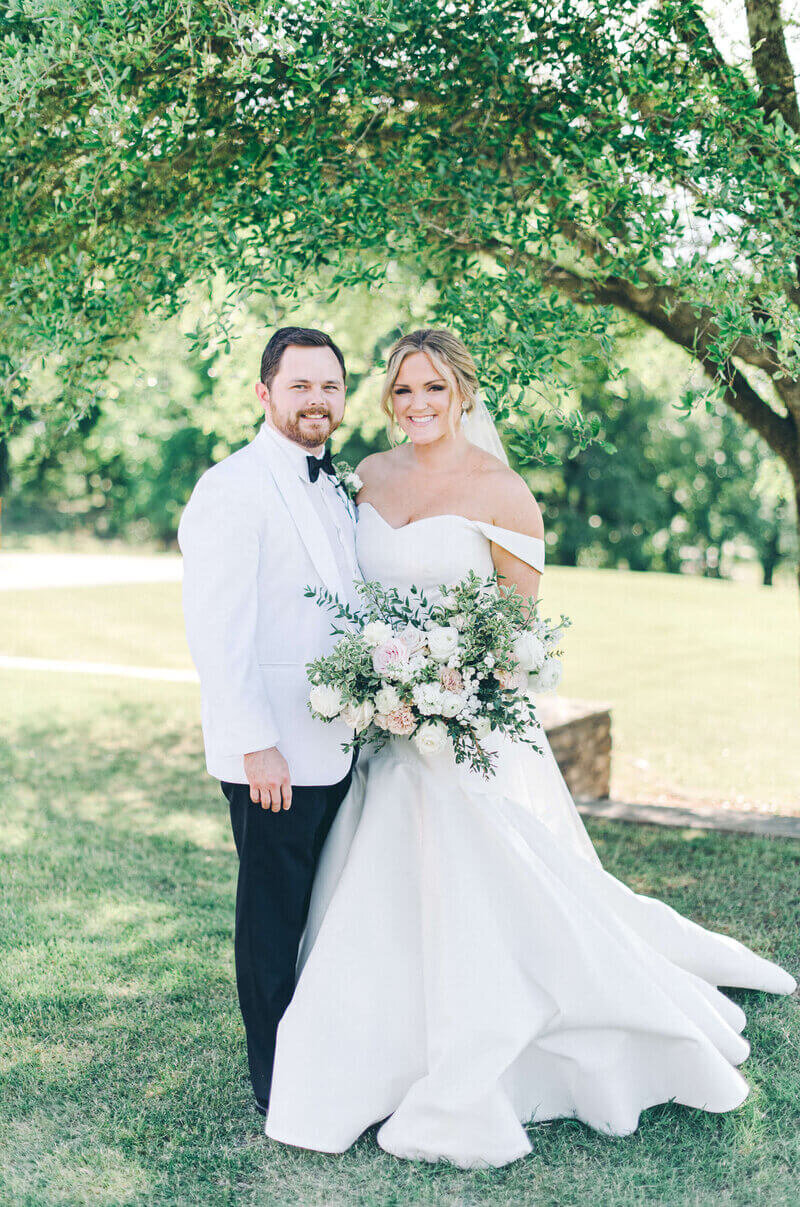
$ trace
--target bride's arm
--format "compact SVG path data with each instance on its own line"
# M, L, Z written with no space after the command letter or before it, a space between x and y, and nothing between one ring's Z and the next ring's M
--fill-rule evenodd
M544 540L544 527L540 508L521 476L512 470L507 470L502 474L494 475L491 487L492 524L538 539ZM493 541L490 549L501 588L514 585L523 596L537 599L541 573L526 562Z

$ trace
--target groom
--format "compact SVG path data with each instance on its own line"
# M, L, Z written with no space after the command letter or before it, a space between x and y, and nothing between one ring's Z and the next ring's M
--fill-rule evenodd
M264 422L253 441L207 470L198 481L180 520L178 539L183 558L183 604L189 648L200 677L206 767L226 795L239 862L235 922L236 978L256 1107L263 1115L267 1109L278 1023L294 991L296 961L320 850L351 779L353 756L341 748L354 732L341 722L322 723L309 712L305 663L328 652L334 643L328 614L303 593L306 585L324 587L355 604L353 580L360 577L355 550L355 511L335 475L326 441L344 418L346 371L342 353L328 336L315 329L288 327L277 330L265 348L255 392L265 411Z

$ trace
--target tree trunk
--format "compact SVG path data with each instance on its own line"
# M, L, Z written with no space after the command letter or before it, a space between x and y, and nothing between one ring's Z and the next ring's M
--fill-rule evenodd
M762 567L763 585L772 587L774 579L774 572L781 560L780 537L780 530L777 521L773 529L762 545L759 556Z
M9 454L7 441L0 436L0 546L2 543L2 511L3 501L6 494L9 481Z

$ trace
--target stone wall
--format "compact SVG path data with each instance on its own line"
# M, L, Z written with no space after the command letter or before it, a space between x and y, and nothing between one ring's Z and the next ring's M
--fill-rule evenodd
M537 714L544 728L556 759L569 789L574 798L591 800L608 798L610 794L611 750L611 714L608 705L576 699L565 699L555 695L537 694L536 699Z

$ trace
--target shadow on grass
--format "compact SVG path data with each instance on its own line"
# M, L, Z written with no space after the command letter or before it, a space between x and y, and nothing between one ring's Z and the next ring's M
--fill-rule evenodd
M746 1009L753 1054L742 1068L754 1091L739 1111L720 1117L667 1104L647 1111L635 1136L613 1141L570 1119L531 1127L532 1156L503 1170L469 1171L393 1160L376 1147L373 1128L348 1153L334 1157L294 1150L263 1139L251 1102L233 972L233 913L236 861L223 794L204 773L197 730L181 708L121 697L103 714L54 715L20 724L0 753L4 841L0 990L3 1045L4 1192L14 1204L295 1203L313 1204L520 1203L750 1202L756 1191L772 1203L789 1202L798 1147L798 1003L753 992L730 992ZM606 867L636 890L660 897L702 923L735 935L761 953L797 967L799 844L701 832L676 832L595 820L589 827Z

